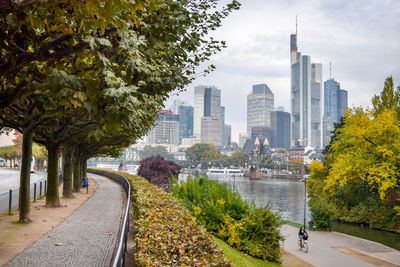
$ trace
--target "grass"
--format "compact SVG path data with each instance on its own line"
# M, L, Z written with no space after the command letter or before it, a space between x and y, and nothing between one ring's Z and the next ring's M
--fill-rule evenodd
M277 267L281 265L278 265L280 264L267 262L259 259L254 258L243 253L231 247L221 240L215 237L213 237L213 239L218 245L221 250L223 250L225 256L230 262L234 264L235 267L245 267L252 266L256 267L260 266L265 267Z
M303 224L295 222L289 221L288 222L287 220L283 222L286 224L297 228L301 228L299 227L303 226ZM308 229L310 228L308 226L307 228L307 224L305 228Z

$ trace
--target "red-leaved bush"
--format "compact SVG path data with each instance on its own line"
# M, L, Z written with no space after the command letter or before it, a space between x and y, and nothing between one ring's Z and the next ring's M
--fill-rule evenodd
M162 156L156 155L158 156L153 156L145 159L140 162L140 166L138 170L138 175L146 178L149 182L162 187L169 184L173 177L177 177L181 167L174 162L166 160Z

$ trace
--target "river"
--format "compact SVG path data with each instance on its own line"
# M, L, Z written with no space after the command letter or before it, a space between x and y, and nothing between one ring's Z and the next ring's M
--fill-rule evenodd
M304 183L298 181L283 179L279 179L263 178L256 180L238 176L210 176L209 179L214 180L220 183L225 183L234 191L239 193L243 199L249 202L253 202L258 207L264 207L269 205L271 210L281 213L282 218L299 223L304 223L304 189L305 191ZM179 179L184 181L188 174L180 174ZM306 222L308 223L310 219L309 212L307 208L307 217Z

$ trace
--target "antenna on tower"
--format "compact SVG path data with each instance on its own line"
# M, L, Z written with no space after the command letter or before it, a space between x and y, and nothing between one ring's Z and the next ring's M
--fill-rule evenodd
M331 61L330 64L330 79L332 79L331 72Z
M297 35L297 25L298 27L297 18L297 13L296 16L296 37Z

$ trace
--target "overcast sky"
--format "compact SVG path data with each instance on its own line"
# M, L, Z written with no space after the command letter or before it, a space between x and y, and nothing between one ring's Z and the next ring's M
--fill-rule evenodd
M241 9L233 13L214 34L217 39L226 40L228 47L211 59L210 63L216 65L216 70L207 76L199 78L188 87L186 92L171 96L165 107L169 107L174 99L184 100L193 105L194 87L198 85L216 85L221 91L221 102L226 108L226 123L232 125L232 140L237 141L239 132L246 132L246 122L247 96L254 84L266 83L275 95L275 106L282 106L290 113L290 77L289 48L290 34L295 33L295 19L298 14L298 49L304 55L310 55L313 63L323 63L323 81L329 79L329 62L332 62L332 78L336 79L348 93L349 106L369 106L372 96L379 93L383 87L385 78L392 75L396 86L400 84L400 0L246 0L239 0L242 4Z

